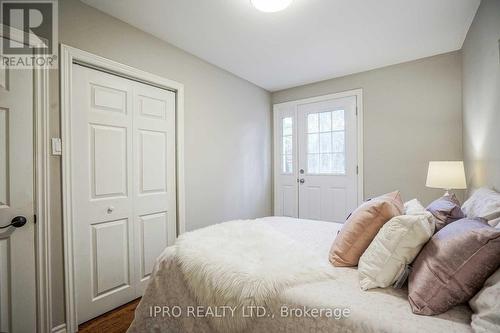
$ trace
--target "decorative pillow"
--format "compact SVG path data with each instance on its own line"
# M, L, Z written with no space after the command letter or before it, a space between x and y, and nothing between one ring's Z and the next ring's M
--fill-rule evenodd
M432 213L436 219L436 231L438 231L448 224L452 222L456 221L465 217L465 216L460 207L460 203L454 194L450 194L442 197L432 202L426 209Z
M418 199L413 199L409 201L404 203L404 214L407 215L423 214L426 210L423 206Z
M462 209L466 216L470 218L474 218L478 217L486 219L490 225L494 226L497 225L500 217L500 193L490 189L486 188L480 188L474 192L470 198L463 204Z
M486 280L500 265L500 230L491 227L483 220L465 218L448 225L434 235L417 257L413 265L413 270L409 277L409 300L413 313L427 315L435 315L445 312L454 306L467 301L475 295L481 288Z
M335 239L330 251L329 259L332 264L336 266L356 266L360 258L382 226L393 217L402 214L404 209L399 190L370 200L364 203L355 210L347 220L340 232Z
M500 303L499 299L500 295L500 269L497 270L485 283L483 287L469 302L469 304L473 311L471 326L476 333L496 332L500 332Z
M358 269L361 289L365 290L378 287L384 288L393 285L404 270L406 265L411 263L418 254L427 241L432 237L435 228L431 213L425 211L422 206L422 213L419 215L403 215L394 217L388 223L384 224L359 261Z

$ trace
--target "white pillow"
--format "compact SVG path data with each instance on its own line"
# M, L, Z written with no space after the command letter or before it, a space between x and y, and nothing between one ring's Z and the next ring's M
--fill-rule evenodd
M500 296L500 269L498 269L484 284L483 288L468 302L473 311L471 326L476 333L496 332L500 332L500 303L498 299Z
M425 207L422 205L418 199L413 199L404 203L405 213L404 215L417 215L426 214L426 215L430 216L430 221L433 226L433 230L435 230L435 227L437 220L435 216L431 214L429 215L429 211L427 211Z
M490 225L494 226L498 223L500 216L500 193L490 189L486 188L480 188L474 192L470 198L462 205L462 210L468 218L474 218L478 217L486 219Z
M425 212L426 210L423 206L419 201L418 199L413 199L404 203L405 215L410 215L421 214Z
M432 218L432 214L424 211L420 214L414 215L403 215L394 217L383 226L367 249L360 258L358 268L361 289L365 290L378 287L384 288L393 285L404 269L406 264L410 264L418 254L421 249L434 233L435 226Z

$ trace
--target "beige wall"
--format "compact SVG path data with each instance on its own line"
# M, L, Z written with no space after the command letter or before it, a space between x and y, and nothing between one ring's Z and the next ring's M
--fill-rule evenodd
M186 191L186 228L190 230L226 220L271 215L271 112L270 93L217 67L209 64L183 51L79 2L74 0L59 1L59 42L183 83L185 87L185 169ZM52 195L52 252L53 322L54 326L64 322L61 204L60 185L60 158L51 157ZM51 76L51 133L53 137L59 136L58 75L55 70Z
M364 111L364 197L369 198L396 189L400 189L405 200L417 197L424 203L428 203L444 192L424 187L429 160L462 160L461 79L461 56L459 51L361 73L293 88L273 93L272 100L276 103L333 93L358 88L363 88Z
M500 0L483 0L477 12L466 38L463 48L463 93L464 153L466 164L467 178L470 188L476 188L482 186L492 186L500 191L500 57L499 53L500 33Z

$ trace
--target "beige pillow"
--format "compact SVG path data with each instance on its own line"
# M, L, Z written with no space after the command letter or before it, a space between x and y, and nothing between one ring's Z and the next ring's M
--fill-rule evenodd
M347 220L340 232L335 239L330 251L329 259L332 264L336 266L357 266L359 259L368 247L382 226L388 221L395 216L401 215L405 209L399 191L395 191L373 199L364 203L355 210Z
M500 332L500 269L496 269L498 270L484 283L483 288L468 302L473 311L471 326L476 333L496 332Z
M435 228L431 213L423 211L418 215L403 215L394 217L382 227L367 249L361 257L359 261L358 269L361 289L365 290L378 287L384 288L393 285L403 271L406 264L410 264L413 261L427 241L432 237Z

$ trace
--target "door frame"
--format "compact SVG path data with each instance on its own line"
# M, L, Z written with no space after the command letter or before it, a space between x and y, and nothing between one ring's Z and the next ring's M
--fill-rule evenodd
M67 332L76 332L78 327L77 320L74 276L73 237L73 220L72 197L73 187L71 173L72 162L70 157L71 141L71 112L73 64L78 64L168 90L176 92L176 171L177 221L176 226L177 236L185 231L185 193L184 170L184 85L178 82L164 78L76 48L61 44L60 51L61 125L61 138L63 143L62 166L63 227L65 287L65 300L66 328Z
M357 129L357 158L358 162L357 185L357 197L358 205L362 203L364 199L364 195L363 146L363 92L362 88L356 89L302 99L273 104L273 215L277 212L280 207L277 207L278 201L277 181L279 171L278 167L281 153L278 148L280 139L277 134L279 131L278 111L282 108L294 108L296 116L299 104L312 103L353 96L356 97ZM298 162L298 149L293 149L294 160ZM294 143L297 139L297 133L298 127L294 125ZM297 206L298 204L298 190L297 192ZM298 171L294 168L294 174Z
M50 222L51 218L50 203L50 178L49 159L50 155L49 144L50 129L49 122L49 68L45 65L32 70L33 76L33 123L34 139L33 146L34 158L33 173L34 189L33 193L34 207L34 213L36 217L35 229L35 263L36 295L36 304L37 308L36 317L37 329L39 333L51 332L52 328L51 272L50 247ZM26 33L9 26L10 35L5 35L6 26L0 23L0 38L6 37L23 44ZM32 35L37 38L29 38L32 47L45 46L42 38Z

